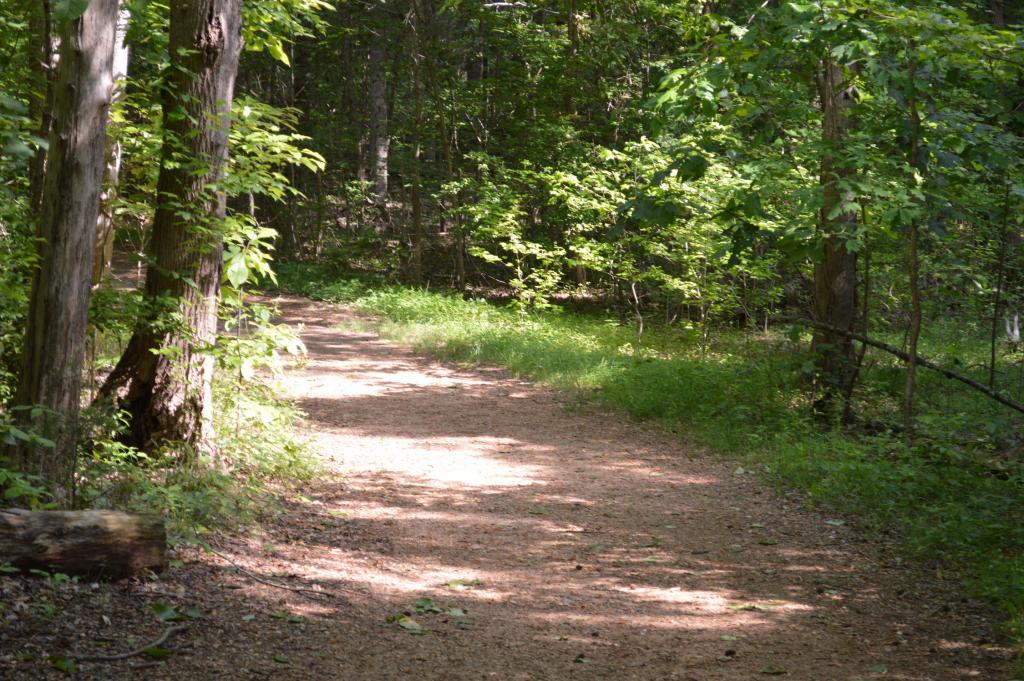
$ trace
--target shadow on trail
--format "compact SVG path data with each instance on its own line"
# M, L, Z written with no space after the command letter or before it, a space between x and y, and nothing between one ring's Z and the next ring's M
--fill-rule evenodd
M282 591L256 589L262 598L278 598L309 619L311 632L298 638L292 659L301 659L305 676L265 663L253 674L272 673L275 678L598 679L753 679L777 673L791 679L830 681L876 678L912 680L978 678L979 652L968 645L963 624L923 613L913 588L850 530L801 511L798 506L721 465L690 459L677 443L607 413L567 413L555 397L493 370L461 370L434 364L364 333L338 330L320 323L321 312L304 302L286 301L283 309L292 322L302 321L310 360L288 379L290 392L309 414L310 441L343 477L318 483L290 503L286 522L272 529L268 546L235 546L235 551L287 577L288 583L344 593L348 603L325 603ZM343 663L344 675L330 673Z

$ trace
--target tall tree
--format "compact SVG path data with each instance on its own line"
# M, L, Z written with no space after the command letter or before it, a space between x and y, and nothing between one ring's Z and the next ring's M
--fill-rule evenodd
M818 91L821 110L824 151L821 158L820 177L822 200L818 222L819 237L822 247L814 266L814 320L849 333L853 330L856 314L856 254L848 249L847 242L855 236L857 213L850 208L852 197L842 181L852 174L843 155L843 149L847 139L849 124L847 112L852 101L852 88L845 82L841 67L830 58L824 58L818 78ZM837 331L818 330L813 343L818 352L818 370L822 385L819 406L824 406L837 394L846 394L853 376L854 356L852 341L848 335Z
M130 414L130 443L146 448L163 439L184 444L183 456L213 449L211 386L214 360L208 351L216 333L216 309L222 270L222 230L227 205L222 184L226 169L231 107L241 45L240 0L177 0L171 3L169 43L170 62L166 75L163 108L165 134L157 189L158 203L153 226L151 262L146 279L146 293L154 300L174 300L174 322L148 318L136 331L101 392L101 398L112 398Z
M54 38L52 27L52 14L50 0L25 0L28 19L29 62L32 79L29 101L30 115L41 138L47 138L51 128L54 71L55 67ZM47 147L41 146L36 150L29 167L29 192L30 204L34 210L39 210L42 198Z
M59 68L53 92L53 115L37 232L40 264L33 278L21 370L13 404L46 408L22 413L22 420L29 421L39 434L55 443L52 450L31 442L18 451L20 470L41 474L49 481L53 495L62 502L68 498L77 444L77 421L91 285L91 266L104 163L105 134L112 87L111 74L118 0L93 0L79 17L58 15L61 42Z
M108 142L104 183L101 205L96 227L96 244L93 268L93 282L98 283L109 268L114 246L114 200L118 189L122 159L122 143L120 130L115 128L111 132ZM118 15L112 72L112 78L115 88L112 98L112 105L121 96L124 80L128 73L130 50L125 40L130 20L130 11L126 6L122 6Z
M369 116L369 141L371 189L374 199L380 208L385 209L388 191L388 172L390 141L388 126L388 97L386 34L383 20L377 22L368 52L367 71L367 81ZM384 19L385 5L381 4L376 11Z

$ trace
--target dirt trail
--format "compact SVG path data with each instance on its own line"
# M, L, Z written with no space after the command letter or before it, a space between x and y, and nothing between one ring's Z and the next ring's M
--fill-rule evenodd
M262 578L344 595L342 600L272 588L239 574L214 555L186 554L186 565L155 586L138 585L133 597L164 598L182 580L181 602L218 603L181 638L192 651L142 672L93 665L95 678L254 679L327 680L448 679L749 681L773 676L798 681L1009 679L1005 651L980 644L990 637L985 612L931 573L902 569L883 546L861 540L852 529L803 509L799 497L780 496L731 466L692 456L678 441L614 415L588 408L569 411L558 394L515 380L498 370L453 368L430 361L367 333L338 329L351 315L299 299L280 301L287 321L303 324L309 364L287 375L287 389L308 413L309 437L332 472L302 492L265 536L220 546L231 559Z

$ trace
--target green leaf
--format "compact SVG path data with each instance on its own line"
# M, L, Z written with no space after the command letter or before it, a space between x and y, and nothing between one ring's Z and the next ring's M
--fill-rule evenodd
M77 667L73 659L65 656L56 655L49 658L49 662L52 667L64 673L69 674L75 673L77 671Z
M4 153L10 157L27 158L33 156L35 151L31 148L23 141L19 139L11 139L4 148Z
M286 52L284 51L283 46L280 40L267 42L267 47L268 51L272 57L287 66L290 66L290 61Z
M76 20L82 16L88 8L89 0L56 0L53 6L53 18L58 22L64 22Z
M282 654L275 654L272 658L274 662L282 664L286 664L290 662L289 656Z
M13 113L18 114L27 114L29 111L27 106L19 100L2 93L0 93L0 107L4 108Z
M151 605L151 610L157 618L166 622L183 620L183 616L174 607L162 602L158 602Z
M429 631L410 617L406 616L402 616L397 620L397 624L404 630L409 633L415 635L421 635L425 634Z
M443 612L443 609L438 606L429 598L423 597L418 600L415 605L416 612L425 613L435 613L435 614Z
M237 288L245 284L249 277L249 269L246 263L244 255L238 254L230 258L226 272L226 276L232 285Z
M145 648L143 652L147 657L154 659L165 659L171 655L171 650L157 646L150 646L152 647Z

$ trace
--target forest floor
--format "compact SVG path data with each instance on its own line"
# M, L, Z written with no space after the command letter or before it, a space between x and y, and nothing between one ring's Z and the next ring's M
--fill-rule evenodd
M367 680L410 679L751 681L769 676L804 681L1011 679L1008 648L992 644L994 612L962 595L956 580L933 567L903 564L886 541L867 539L841 519L807 510L800 495L779 493L735 465L712 458L674 436L492 369L442 365L378 338L367 323L345 310L297 298L281 298L284 321L302 327L309 360L286 373L285 390L308 414L306 436L323 461L324 474L292 495L283 512L256 534L218 538L215 555L190 547L176 550L181 564L156 580L95 587L81 583L45 628L7 625L0 636L0 679L59 678L60 672L22 659L25 650L129 650L155 638L165 627L149 610L157 602L203 615L167 641L174 654L159 662L140 655L115 662L79 662L78 679L196 679ZM23 580L2 579L5 600L29 599L36 587Z

